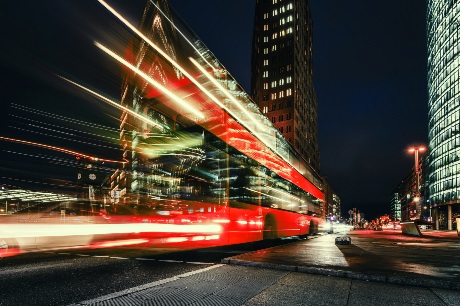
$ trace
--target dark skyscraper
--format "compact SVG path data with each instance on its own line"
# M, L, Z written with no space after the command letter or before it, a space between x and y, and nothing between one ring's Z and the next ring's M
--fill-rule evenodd
M317 98L313 87L312 40L312 21L307 0L257 0L255 13L251 73L251 93L254 100L263 112L272 122L278 130L304 159L319 173L320 167L320 158L318 142L318 107Z

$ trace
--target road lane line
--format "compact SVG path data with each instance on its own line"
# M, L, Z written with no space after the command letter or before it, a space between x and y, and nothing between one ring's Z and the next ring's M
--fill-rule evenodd
M186 277L201 273L210 270L224 266L224 264L218 264L208 267L175 276L157 281L142 285L131 288L114 293L103 296L93 299L85 301L77 302L68 306L87 305L101 303L105 301L119 297L125 295L130 294L153 287L157 286Z

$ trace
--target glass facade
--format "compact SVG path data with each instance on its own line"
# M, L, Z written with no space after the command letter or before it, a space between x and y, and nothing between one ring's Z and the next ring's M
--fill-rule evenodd
M449 204L448 210L452 212L452 220L458 214L460 199L460 126L459 122L460 102L460 42L459 38L460 16L460 1L452 0L428 0L427 5L427 35L428 61L429 127L429 158L428 162L429 170L429 199L431 207L441 207Z

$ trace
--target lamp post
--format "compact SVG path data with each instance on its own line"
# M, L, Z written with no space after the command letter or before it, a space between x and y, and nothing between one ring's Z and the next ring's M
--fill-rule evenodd
M418 147L412 147L408 149L409 154L410 153L414 153L414 159L415 161L414 170L416 178L416 191L413 200L415 203L415 207L416 217L420 217L420 211L419 207L420 199L420 183L419 162L419 152L423 152L427 150L424 146L420 146Z

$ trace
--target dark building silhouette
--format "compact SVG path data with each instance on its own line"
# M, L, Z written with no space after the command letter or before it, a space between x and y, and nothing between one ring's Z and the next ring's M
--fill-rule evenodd
M312 42L312 20L307 0L257 0L255 14L253 40L251 76L251 94L254 101L280 132L303 158L318 172L320 168L320 158L318 142L318 104L313 85Z

